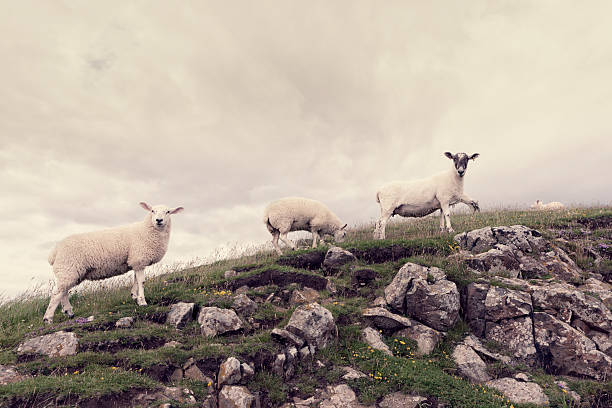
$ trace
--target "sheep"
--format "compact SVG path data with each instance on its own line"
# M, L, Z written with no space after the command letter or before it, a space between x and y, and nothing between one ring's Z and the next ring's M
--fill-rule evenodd
M74 316L68 297L69 290L85 280L99 280L123 274L134 269L134 279L131 291L132 298L137 300L138 305L146 305L143 285L145 267L160 261L166 253L171 229L171 215L183 211L183 206L172 209L162 205L152 207L141 201L140 206L148 212L143 221L136 223L98 231L71 235L56 244L49 255L48 262L52 265L56 281L56 287L44 316L43 320L50 324L58 304L62 303L62 311L71 318Z
M474 211L480 211L478 203L463 192L463 180L469 160L474 160L479 156L478 152L470 156L464 153L453 154L445 151L444 155L455 162L452 170L440 173L425 179L410 181L399 181L386 184L379 189L376 195L376 201L380 204L381 215L375 226L374 239L384 239L387 221L394 215L399 215L405 217L422 217L440 209L440 231L444 232L444 223L446 223L448 233L454 231L450 222L450 206L456 203L462 202L472 207Z
M296 250L296 245L287 239L287 234L292 231L311 231L313 238L312 248L317 248L317 240L321 239L320 235L326 234L333 235L336 242L342 242L345 237L347 224L343 224L338 217L323 204L318 201L310 199L297 197L287 197L273 202L268 205L264 212L264 223L273 237L272 242L275 249L279 255L283 255L278 243L279 238L292 249Z
M529 207L533 210L560 210L565 209L565 205L560 202L552 202L544 204L540 200L536 200L536 202Z

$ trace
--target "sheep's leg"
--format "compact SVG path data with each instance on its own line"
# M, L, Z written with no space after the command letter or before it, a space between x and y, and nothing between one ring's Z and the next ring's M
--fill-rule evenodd
M454 231L451 225L450 218L450 205L447 201L447 203L441 203L441 210L443 214L446 224L447 231L450 233L454 232Z
M475 212L480 210L478 202L470 197L466 194L464 193L459 199L458 201L470 206L473 210Z
M137 282L138 285L138 289L137 304L141 306L146 306L147 304L144 294L144 267L143 269L135 270L135 275Z
M311 229L312 235L313 235L313 239L312 248L316 248L317 246L317 240L320 240L320 238L318 233L316 229Z
M273 236L272 243L278 255L282 255L282 251L278 243L280 232L276 231L271 233Z
M136 277L136 273L134 273L133 280L133 284L131 290L131 295L132 299L136 300L138 297L138 282Z
M62 310L69 318L73 318L74 316L73 310L71 305L69 301L68 292L66 292L64 296L61 299Z
M441 209L440 212L440 232L444 232L445 228L445 220L444 213Z
M287 236L288 232L283 232L285 233L280 233L280 240L284 242L286 245L290 247L294 250L296 249L296 245L291 241L287 239Z
M374 238L377 239L385 239L386 235L386 224L393 214L393 211L388 211L384 212L381 212L381 216L379 220L377 221L376 228L374 234Z
M56 290L51 297L50 302L46 311L44 315L43 320L45 323L52 324L53 320L53 316L64 294L62 291Z
M71 277L72 271L68 270L69 271L59 270L54 268L54 273L56 276L57 285L56 289L51 297L50 301L43 318L43 321L50 324L53 322L53 317L58 306L65 297L67 302L68 291L79 283L78 278L73 279L71 278L66 279L65 276ZM75 276L79 277L78 271L75 272ZM70 308L69 312L72 312L71 307ZM67 306L70 306L69 301ZM66 310L65 306L63 309Z

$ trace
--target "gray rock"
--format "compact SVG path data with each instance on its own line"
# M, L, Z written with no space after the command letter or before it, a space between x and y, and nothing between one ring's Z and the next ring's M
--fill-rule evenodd
M15 366L6 366L0 365L0 385L4 385L20 381L26 378L26 377L22 375L17 372Z
M525 382L529 382L529 376L525 373L518 373L514 375L514 378L519 381Z
M546 313L536 311L533 318L535 338L535 342L539 352L549 358L551 367L561 375L575 375L589 377L599 381L612 376L612 358L598 350L595 343L580 332L567 324Z
M506 319L526 316L530 315L533 309L530 294L519 291L498 287L491 287L488 291L484 301L485 305L485 319L488 321L497 322L501 320Z
M242 363L241 366L241 373L242 379L247 379L251 377L255 374L254 368L250 365L247 363Z
M536 350L533 335L533 327L531 317L526 316L517 318L502 320L498 322L487 322L486 326L485 335L486 339L494 341L502 345L510 351L517 358L528 360L533 360L536 354Z
M306 287L301 290L295 289L292 294L290 301L291 304L301 304L310 303L314 302L318 300L320 296L319 292L314 289Z
M326 389L326 399L322 400L319 406L321 408L363 408L364 406L358 402L357 398L353 390L347 384L341 384L334 386L328 386Z
M486 364L472 348L463 344L457 345L452 354L452 358L456 363L460 375L475 383L481 383L490 380L490 377L486 371Z
M241 364L239 360L234 357L230 357L221 364L219 368L218 379L218 388L220 388L226 384L230 385L239 383L241 379Z
M38 354L52 357L57 357L71 355L76 355L78 348L78 338L76 334L72 332L59 331L54 333L37 337L27 340L18 346L17 351L18 355Z
M511 402L519 404L527 404L529 403L542 406L550 404L548 398L539 385L531 382L521 382L511 378L503 378L492 380L487 382L486 385L497 390L507 397Z
M286 356L284 353L281 353L277 354L272 366L272 372L279 376L283 377L285 373L285 368Z
M481 355L483 355L493 360L500 361L507 364L511 362L511 358L507 356L487 350L478 339L478 338L471 334L466 336L462 342L465 345L471 347L475 351Z
M278 341L282 344L288 344L293 345L297 347L302 347L305 341L292 333L288 331L283 329L276 328L272 330L271 335L274 340Z
M242 322L234 311L229 309L223 309L215 307L202 307L198 316L198 322L200 325L202 334L207 337L212 337L224 333L237 331L243 328Z
M518 276L520 272L520 262L510 246L498 244L495 247L485 252L475 255L467 255L465 258L465 263L472 269L482 272L491 272L497 274L506 274L509 276L514 278Z
M310 356L310 351L309 347L301 347L299 351L300 359L304 359Z
M195 360L193 358L189 358L183 367L183 374L184 378L191 379L203 382L208 382L209 378L203 374L196 364Z
M412 326L411 319L392 313L381 307L364 309L362 316L372 323L379 329L391 330L395 330Z
M350 380L368 377L364 373L351 367L341 367L341 369L345 371L345 374L341 377L345 380Z
M167 342L162 346L165 347L169 347L176 348L181 346L183 344L179 342L172 340L174 341Z
M516 225L512 226L486 227L455 235L454 240L464 249L476 253L481 253L489 250L493 248L498 244L503 244L508 246L514 251L519 251L524 253L540 252L546 248L546 243L539 232L521 225Z
M362 334L363 340L373 348L381 351L385 354L391 356L393 355L391 351L387 345L383 342L381 334L376 330L370 327L368 327L363 330Z
M460 297L455 283L444 279L430 283L426 280L418 279L420 280L413 280L412 288L410 288L406 294L406 312L408 316L412 317L429 326L437 330L445 331L451 328L457 321L459 317L460 301Z
M435 281L441 280L445 278L445 274L439 269L435 267L426 267L409 262L402 266L390 284L385 289L385 299L387 304L392 308L402 313L406 313L405 301L406 293L411 285L412 281L415 279L427 280L429 277Z
M339 247L331 247L327 252L324 259L323 264L323 268L326 270L331 271L339 269L342 266L348 263L356 260L356 257L350 252L343 249Z
M468 285L465 290L465 317L471 331L478 337L483 337L485 332L486 321L485 317L486 313L485 302L486 297L490 288L489 284L475 282Z
M173 326L177 328L183 327L187 323L193 320L193 316L195 305L195 303L190 303L180 302L172 305L166 319L166 323Z
M218 399L219 408L251 408L255 400L255 396L249 392L249 391L246 387L242 386L225 385L219 394Z
M612 309L612 287L609 283L603 282L594 278L590 278L586 280L585 284L579 287L579 290L586 294L584 295L592 294L598 297L602 302L608 309Z
M285 329L290 332L305 340L307 344L315 346L318 349L325 348L333 339L337 337L338 331L331 312L326 309L315 302L298 307L293 313Z
M419 408L421 403L427 400L425 397L409 395L404 394L400 392L396 392L385 396L383 399L378 405L381 408Z
M128 328L132 326L134 322L134 318L132 317L121 317L115 324L115 326L119 328Z
M258 307L257 303L252 300L245 294L240 294L235 296L233 301L232 308L239 313L244 315L248 315L252 314L256 311Z
M430 354L435 348L444 335L440 332L427 326L421 324L415 321L414 320L412 326L406 328L394 333L394 337L400 337L412 339L417 342L418 349L417 350L417 355L423 355Z
M176 387L163 387L162 389L154 392L147 391L137 394L132 400L131 406L151 406L155 403L171 400L172 401L176 401L180 403L195 403L196 401L192 393L189 389Z

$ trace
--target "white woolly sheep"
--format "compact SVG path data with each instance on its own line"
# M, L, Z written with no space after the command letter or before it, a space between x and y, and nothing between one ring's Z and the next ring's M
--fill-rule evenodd
M453 232L450 220L450 205L461 202L473 207L474 211L479 211L478 203L463 192L463 178L467 169L468 161L475 159L479 156L478 152L470 156L464 153L458 153L454 155L449 152L445 152L445 156L454 161L454 166L452 170L440 173L425 179L410 181L400 181L388 183L379 189L376 196L377 201L380 205L381 213L380 217L376 224L374 234L374 239L384 239L387 221L394 215L399 215L405 217L420 217L430 214L439 209L441 210L440 219L440 230L444 232L444 224L445 220L448 232Z
M267 228L273 237L272 243L279 255L283 254L278 244L279 238L292 249L296 249L296 245L287 239L287 234L292 231L310 231L313 236L312 248L317 247L317 240L324 234L333 235L336 241L341 242L344 238L346 234L345 229L347 225L342 223L339 218L324 205L318 201L310 199L297 197L288 197L276 201L269 204L266 208L264 214L264 222Z
M166 253L171 229L171 215L183 211L183 206L172 209L162 205L152 207L141 201L140 206L149 212L142 222L98 231L71 235L59 242L50 253L48 260L52 266L56 281L56 287L44 316L44 322L52 323L54 312L61 301L63 312L73 318L73 312L68 297L69 290L84 280L99 280L123 274L134 269L134 279L131 292L132 298L137 300L138 305L146 305L143 283L145 267L160 261Z
M560 202L552 202L544 204L539 200L535 200L537 201L533 204L532 204L530 208L534 210L560 210L565 209L565 205Z

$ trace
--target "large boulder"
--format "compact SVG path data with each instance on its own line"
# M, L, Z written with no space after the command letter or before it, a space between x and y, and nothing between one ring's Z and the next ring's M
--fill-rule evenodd
M526 253L540 252L546 248L546 242L540 233L536 230L520 225L512 226L486 227L455 235L454 240L464 249L474 253L482 253L494 248L498 244L502 244L508 246L511 250Z
M285 329L290 332L303 339L310 345L314 346L319 349L326 347L337 335L338 331L331 312L315 302L298 307L293 313Z
M218 388L226 384L231 385L239 383L241 379L241 363L237 358L233 357L229 357L220 365L218 375Z
M76 334L72 332L59 331L50 334L37 337L27 340L19 345L17 349L17 355L29 355L34 354L45 355L51 357L58 357L78 354L77 353L78 347L78 338Z
M493 380L487 382L486 385L499 391L511 401L518 404L532 404L540 406L545 406L549 404L548 398L541 387L537 384L532 382L522 382L512 378L502 378Z
M399 312L406 313L406 293L411 286L414 279L427 280L428 278L436 280L440 280L445 278L445 274L439 268L433 267L426 267L412 263L406 263L398 272L392 281L385 289L385 300L389 306Z
M475 383L480 383L485 382L491 379L486 370L486 364L478 354L470 347L464 344L458 344L455 348L452 354L452 357L456 364L460 375Z
M460 297L455 283L445 279L429 281L421 279L413 280L412 288L406 293L406 305L407 315L414 318L427 325L437 330L445 331L451 328L457 321L459 317L460 301Z
M595 343L583 334L566 323L544 312L536 312L533 317L535 338L535 343L542 360L549 363L548 371L555 374L584 376L599 380L609 378L612 373L612 358L598 350Z
M235 332L243 328L243 323L234 311L230 309L223 309L216 307L203 307L198 315L198 322L200 325L202 334L207 337L211 337L229 332Z
M491 287L488 291L484 300L485 312L485 319L488 321L497 322L501 320L526 316L530 315L533 309L530 295L524 292L500 287Z
M220 391L218 399L218 404L219 408L251 408L254 404L255 400L255 396L249 392L248 388L243 386L225 385Z

